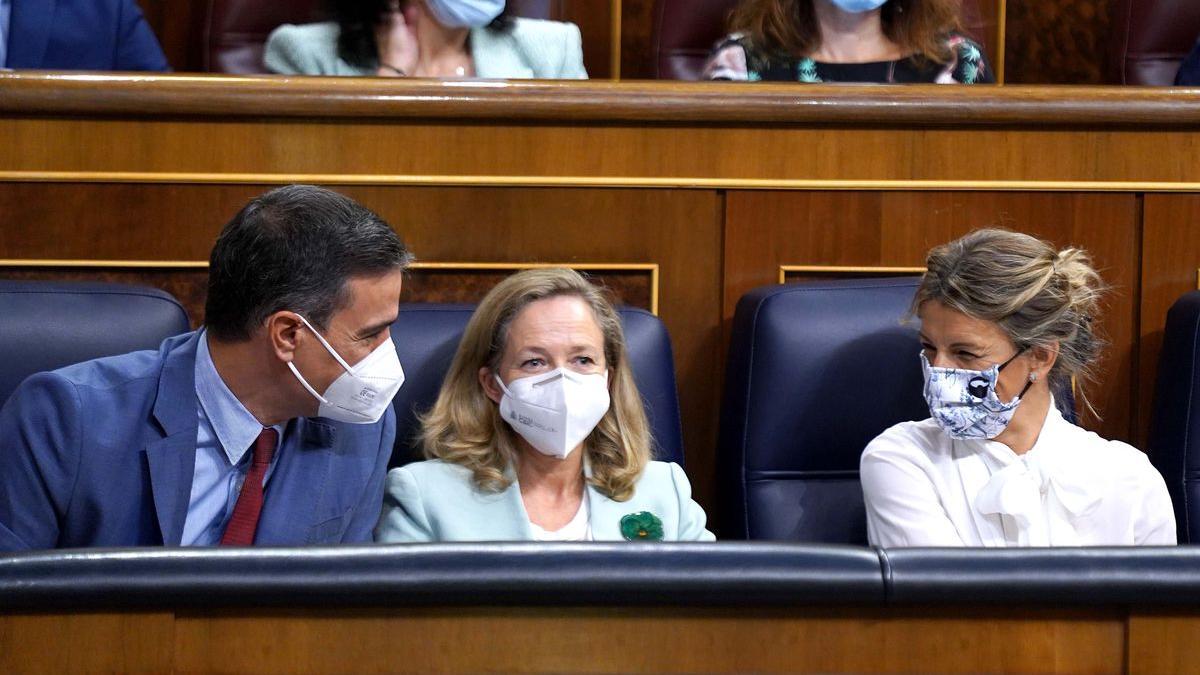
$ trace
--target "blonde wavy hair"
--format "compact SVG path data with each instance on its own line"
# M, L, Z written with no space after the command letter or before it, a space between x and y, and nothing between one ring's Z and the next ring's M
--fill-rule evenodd
M933 299L968 316L996 323L1019 349L1046 347L1056 341L1060 347L1058 357L1048 376L1052 387L1062 389L1082 380L1095 382L1095 364L1107 343L1098 332L1101 302L1107 288L1086 251L1076 248L1057 249L1048 242L1026 234L999 229L979 229L959 239L930 250L926 262L927 269L909 311L914 315L925 302ZM1077 388L1077 397L1093 415L1099 416L1081 386Z
M590 306L604 339L604 355L609 374L611 406L594 430L584 441L583 450L591 469L590 485L615 501L627 501L633 494L636 481L651 458L651 435L641 399L629 366L622 323L606 293L573 270L561 268L523 270L503 280L484 297L469 321L433 408L421 417L421 440L425 456L460 465L472 471L474 483L483 491L499 492L511 485L504 472L517 458L517 435L501 417L496 404L485 394L477 375L483 366L496 373L505 350L510 326L519 313L533 302L559 296L577 297Z

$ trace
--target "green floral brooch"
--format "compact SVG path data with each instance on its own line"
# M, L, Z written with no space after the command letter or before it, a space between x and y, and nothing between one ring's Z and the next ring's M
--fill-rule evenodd
M620 530L626 541L662 541L664 537L662 521L652 513L644 511L625 515L620 522Z

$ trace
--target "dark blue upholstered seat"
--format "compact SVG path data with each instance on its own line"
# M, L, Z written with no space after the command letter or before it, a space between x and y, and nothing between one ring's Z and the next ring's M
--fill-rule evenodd
M33 373L51 370L91 359L158 347L165 338L188 331L189 323L185 310L170 294L156 289L126 285L99 283L0 280L0 352L4 357L0 364L0 404L5 402L20 382Z
M754 289L738 302L732 329L719 446L719 535L724 538L859 544L866 544L865 512L858 472L860 453L874 437L896 423L929 417L923 397L916 321L904 321L920 278L849 280L770 286ZM1068 389L1055 396L1069 421L1075 421L1074 401Z
M392 328L392 336L406 374L406 381L394 401L398 421L396 450L391 464L396 467L418 459L422 456L414 437L418 429L416 414L428 410L434 402L468 320L475 309L473 305L429 304L406 304L401 307L399 318ZM623 307L618 310L623 323L629 355L636 382L643 398L656 445L654 458L683 464L682 436L671 345L665 328L658 318L645 310Z

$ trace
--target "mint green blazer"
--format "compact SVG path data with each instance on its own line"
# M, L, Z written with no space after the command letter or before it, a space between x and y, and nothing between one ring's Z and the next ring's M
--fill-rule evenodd
M510 468L508 475L514 479L508 488L498 493L482 492L475 487L469 469L439 460L429 460L392 469L387 476L382 515L375 531L376 542L508 541L534 540L518 485ZM595 541L623 541L619 523L625 515L647 511L658 517L663 523L664 541L714 541L714 535L705 529L706 517L704 511L691 497L690 482L677 464L654 461L649 463L636 483L634 496L626 502L616 502L590 486L586 487L592 536Z
M531 19L515 19L511 30L501 32L484 28L471 30L469 42L477 77L493 79L587 79L583 61L580 31L575 24ZM375 68L364 69L351 65L339 57L337 51L338 25L332 22L299 25L285 24L275 29L268 38L264 53L264 65L273 73L300 75L367 76L375 75Z

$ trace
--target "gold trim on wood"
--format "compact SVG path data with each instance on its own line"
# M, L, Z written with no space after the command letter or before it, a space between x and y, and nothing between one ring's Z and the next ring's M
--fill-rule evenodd
M925 272L925 267L889 266L834 266L812 265L779 265L778 279L780 284L786 283L787 273L809 273L827 275L850 274L921 274Z
M300 183L336 185L416 186L629 188L680 189L751 189L859 191L1012 191L1103 192L1200 192L1200 182L1108 181L915 180L777 179L705 178L683 177L418 175L254 173L57 171L0 171L0 182L57 182L177 184L277 184Z
M648 272L650 276L650 312L657 317L659 310L659 265L655 263L555 263L491 262L414 262L409 269L430 270L508 270L539 269L563 267L585 272L600 272L605 271L626 272L639 271ZM35 259L0 259L0 269L21 267L26 268L165 269L206 269L210 264L206 261L157 261L135 260Z

